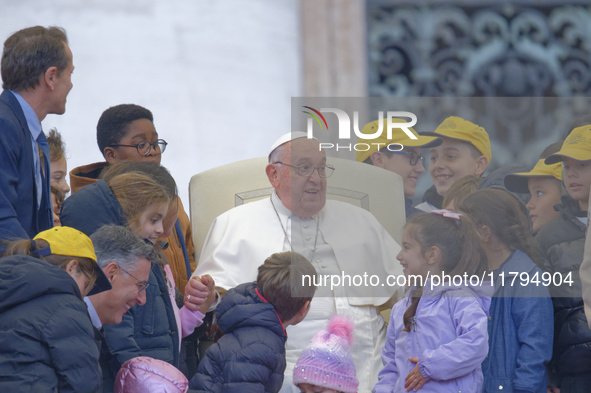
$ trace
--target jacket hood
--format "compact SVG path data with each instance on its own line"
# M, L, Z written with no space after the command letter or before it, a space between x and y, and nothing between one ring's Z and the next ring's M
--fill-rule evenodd
M33 257L25 255L17 255L5 257L0 259L0 314L7 309L43 296L53 294L72 294L81 299L80 291L77 284L65 270Z
M76 193L78 191L82 188L98 181L103 170L110 165L106 162L99 162L78 167L71 170L69 174L70 178L70 183L72 194Z
M496 169L489 173L484 179L478 186L477 189L496 188L504 190L510 193L520 200L525 207L530 198L530 193L520 193L508 190L505 186L504 180L506 176L512 174L520 172L528 172L530 168L523 166L505 166Z
M61 210L60 217L62 225L72 227L81 231L90 237L96 230L105 225L114 225L127 226L127 221L120 204L105 181L101 179L95 183L87 186L83 188L65 200Z
M479 277L478 285L472 285L468 282L461 285L455 285L452 283L446 282L437 286L437 283L430 280L425 281L422 298L426 299L428 302L431 297L432 299L439 298L444 296L449 297L472 297L476 299L485 313L489 316L489 310L492 297L494 293L494 287L490 281L479 282L482 277ZM473 284L477 284L475 278ZM485 276L486 281L487 276Z
M576 220L578 221L577 216L578 214L582 214L578 202L568 195L563 195L561 198L561 202L554 207L565 219L573 221ZM581 221L581 227L585 226ZM586 217L586 214L583 215Z
M123 364L116 377L114 393L148 393L152 392L173 393L185 393L188 389L188 381L181 371L165 361L156 359L149 357L141 356L130 359Z
M244 283L228 291L222 298L221 302L216 309L216 317L218 321L218 325L224 333L229 333L237 329L247 327L263 327L271 330L276 334L282 336L286 335L283 329L280 319L273 306L258 295L255 283Z
M560 212L560 217L557 217L538 231L535 238L540 248L544 254L548 253L551 247L558 244L567 243L571 243L574 241L585 237L586 225L577 218L577 212L579 212L578 202L569 196L562 196L560 203L554 206L554 209ZM572 250L567 253L571 254Z
M427 202L436 207L439 209L442 207L444 197L438 194L434 185L433 185L425 191L425 192L422 199L423 202Z

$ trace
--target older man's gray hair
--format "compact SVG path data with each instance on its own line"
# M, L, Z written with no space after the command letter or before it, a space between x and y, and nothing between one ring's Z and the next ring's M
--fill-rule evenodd
M153 246L148 244L137 236L130 230L121 226L107 225L100 228L90 236L94 246L98 265L102 268L106 267L109 263L114 262L124 269L129 270L135 270L138 260L143 257L151 261L156 261L156 253Z

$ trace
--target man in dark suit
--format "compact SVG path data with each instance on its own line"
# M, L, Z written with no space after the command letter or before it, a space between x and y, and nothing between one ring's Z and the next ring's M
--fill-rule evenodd
M0 68L4 90L0 96L0 241L18 238L32 238L39 232L52 227L53 223L51 208L49 154L49 148L41 127L41 122L48 113L61 114L65 112L66 98L72 87L71 76L74 68L72 56L65 31L58 27L46 27L36 26L21 30L11 35L5 42Z

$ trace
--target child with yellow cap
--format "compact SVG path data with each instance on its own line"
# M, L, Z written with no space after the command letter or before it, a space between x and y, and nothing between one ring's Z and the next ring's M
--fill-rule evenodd
M535 234L543 227L561 214L553 208L556 204L560 203L562 191L562 168L560 163L557 163L549 165L545 164L544 159L540 159L530 172L520 172L507 175L504 180L505 187L510 191L518 193L530 193L530 198L526 205L532 224L532 230Z
M579 270L583 256L591 180L591 125L585 125L572 130L563 143L560 151L547 157L544 161L548 166L562 161L562 179L568 195L563 197L558 207L560 216L539 230L536 236L536 240L543 254L544 264L543 269L551 273L554 279L549 288L554 303L555 336L553 356L549 366L550 383L548 387L558 387L562 393L577 392L587 392L591 383L591 363L585 360L591 358L591 332L585 319Z
M5 392L71 392L92 393L100 391L102 380L99 365L99 351L95 342L92 324L82 297L90 293L94 294L111 289L110 282L97 264L97 259L91 239L81 232L69 227L57 227L40 232L33 240L27 239L6 243L0 263L0 391Z
M356 151L356 160L388 170L401 176L403 182L405 202L406 219L420 211L413 207L411 198L415 195L417 181L420 175L425 172L424 164L424 158L421 154L421 148L436 147L442 143L442 138L418 135L412 127L407 128L417 139L411 139L401 128L392 128L391 138L388 138L388 119L383 119L380 126L380 120L373 121L365 125L362 131L363 134L375 134L381 125L383 131L377 138L373 139L368 150ZM391 118L392 123L407 123L404 119ZM362 141L361 137L358 142Z
M430 156L429 172L433 182L433 186L425 192L422 203L416 206L420 210L428 212L442 207L443 198L451 185L465 176L471 175L482 176L492 158L489 136L483 128L469 121L456 116L449 116L432 132L426 132L421 134L439 137L443 138L443 143L431 149Z

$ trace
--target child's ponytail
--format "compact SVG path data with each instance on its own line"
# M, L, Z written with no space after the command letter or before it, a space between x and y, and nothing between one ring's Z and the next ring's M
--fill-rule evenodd
M2 256L27 255L35 257L41 259L45 259L40 255L38 253L38 249L44 248L50 246L46 241L41 239L37 240L27 239L19 239L14 241L8 241L2 242Z
M419 302L423 292L423 287L418 287L411 293L412 301L410 305L403 315L403 319L404 325L403 331L410 332L411 328L414 323L414 319Z
M460 260L459 260L454 268L450 270L450 275L461 275L464 273L480 275L487 271L487 258L485 253L477 236L477 232L476 227L470 218L465 215L461 215L458 227L458 236L462 249Z

